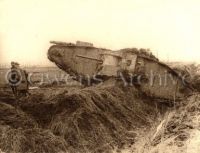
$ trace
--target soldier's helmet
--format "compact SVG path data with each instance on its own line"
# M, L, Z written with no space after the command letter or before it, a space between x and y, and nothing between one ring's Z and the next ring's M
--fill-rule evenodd
M12 61L11 64L11 66L14 66L15 64L16 63Z

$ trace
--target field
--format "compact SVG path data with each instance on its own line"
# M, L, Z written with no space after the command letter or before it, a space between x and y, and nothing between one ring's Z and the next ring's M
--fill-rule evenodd
M154 99L142 94L135 87L128 87L124 88L120 84L116 86L112 81L106 82L100 86L84 87L74 81L62 71L57 68L38 68L26 68L26 71L30 73L32 82L30 91L31 95L16 100L5 80L5 75L8 69L1 69L0 90L0 152L29 153L35 152L52 153L64 152L73 153L77 152L84 153L141 153L170 153L174 152L187 153L199 153L200 149L199 135L200 123L200 94L196 90L191 96L172 106L160 103Z
M30 86L37 87L42 86L55 84L60 85L62 84L68 86L72 86L77 84L77 82L75 82L71 79L69 75L68 75L63 71L59 69L56 67L30 67L26 68L22 68L28 72L29 76L28 78L30 83ZM0 86L1 88L6 87L8 87L7 79L7 75L10 69L8 68L1 68L0 71Z

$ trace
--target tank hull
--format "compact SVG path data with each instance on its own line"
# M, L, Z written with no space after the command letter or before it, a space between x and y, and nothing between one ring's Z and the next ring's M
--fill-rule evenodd
M48 58L53 62L60 68L69 74L76 77L74 79L79 81L80 76L84 78L96 78L96 76L102 78L110 78L118 80L120 79L124 84L130 86L134 85L142 92L149 96L155 97L163 99L168 99L173 100L185 97L192 92L188 85L185 84L184 81L175 71L165 64L160 62L155 58L148 57L137 54L135 52L125 51L127 50L112 51L108 49L96 48L92 46L63 45L56 44L50 47L48 51Z
M48 58L57 65L57 66L65 71L70 74L73 75L91 76L96 74L99 67L101 63L101 55L108 50L104 49L100 49L92 47L71 46L63 46L55 45L51 47L48 52Z

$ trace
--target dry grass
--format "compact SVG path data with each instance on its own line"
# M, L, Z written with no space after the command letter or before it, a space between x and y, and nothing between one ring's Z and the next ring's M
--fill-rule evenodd
M134 144L136 140L140 135L141 131L153 123L157 115L156 108L153 104L153 101L147 98L143 98L137 90L133 88L125 88L117 86L97 86L83 89L70 90L68 89L63 90L58 88L52 89L41 89L42 93L36 92L29 97L21 99L19 108L15 108L5 101L0 102L1 105L0 110L1 117L0 118L0 147L2 151L9 152L29 152L50 152L67 151L71 153L80 152L90 152L95 153L106 152L110 152L115 148L123 149L125 146ZM52 91L55 94L51 94Z
M154 104L154 100L144 96L134 88L125 88L118 86L111 85L107 86L96 86L83 89L56 88L44 88L33 91L30 97L21 99L20 107L16 108L13 105L13 98L6 93L0 91L0 147L3 152L19 152L23 153L34 152L54 153L61 152L68 152L72 153L79 152L91 153L112 152L114 149L117 153L121 152L154 153L166 153L179 152L183 153L188 151L192 151L199 143L199 134L200 98L199 94L195 94L182 102L182 106L177 106L164 115L161 108ZM132 145L133 150L125 148Z
M15 129L8 126L5 126L0 128L0 146L3 151L8 153L9 152L19 153L38 152L48 152L48 153L52 152L56 153L57 152L67 152L66 144L64 140L60 137L55 136L50 130L45 130L37 128L29 129L19 129L21 128Z
M0 146L1 150L7 153L14 152L14 153L37 152L54 152L67 151L65 141L60 137L55 136L50 130L38 128L39 126L38 124L32 116L26 113L19 108L16 108L11 105L1 101L0 104Z
M123 148L126 143L126 145L134 143L136 137L138 136L137 129L141 128L145 126L149 126L154 119L156 115L153 107L148 104L143 102L138 95L137 91L133 89L127 89L125 92L122 88L114 87L97 88L91 87L65 96L56 103L57 112L50 124L50 128L54 134L64 137L66 142L71 148L79 150L83 152L100 152L111 151L116 147ZM134 132L128 132L132 130Z
M149 135L143 138L140 142L141 147L135 152L144 153L148 152L151 153L175 153L173 152L180 153L199 153L200 151L200 147L199 149L200 143L200 109L200 98L199 94L194 94L194 95L183 101L182 106L178 106L180 107L171 111L163 117L161 122L158 124L154 124L154 126L152 126L152 130L147 134Z

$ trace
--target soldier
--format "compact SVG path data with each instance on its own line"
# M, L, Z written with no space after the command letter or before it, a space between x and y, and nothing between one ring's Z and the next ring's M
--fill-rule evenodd
M24 70L20 68L19 63L15 63L16 66L20 74L21 78L20 83L17 87L18 93L19 91L19 96L26 96L31 94L28 92L29 85L28 78L28 73Z
M15 62L11 62L11 74L9 79L10 79L9 81L13 94L18 97L21 96L29 95L28 88L29 84L28 83L28 75L26 71L21 69L19 65L19 63Z
M11 62L11 69L8 80L11 88L14 95L15 96L17 96L17 91L16 82L20 81L19 80L18 76L16 72L16 67L15 62Z

